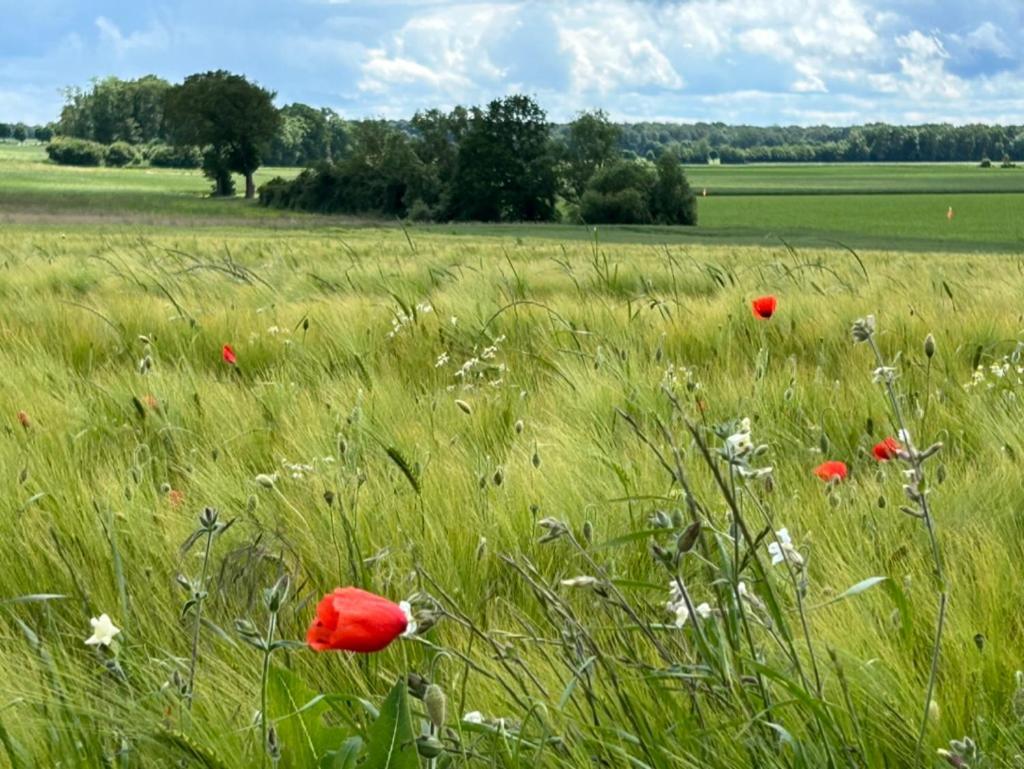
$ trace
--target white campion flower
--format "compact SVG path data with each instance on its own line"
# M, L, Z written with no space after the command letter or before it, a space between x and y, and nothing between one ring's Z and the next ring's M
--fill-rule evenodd
M581 575L571 578L561 580L560 584L565 587L577 588L578 587L589 587L597 584L598 580L592 576Z
M415 636L418 629L418 624L415 618L410 602L406 601L400 601L399 606L406 618L407 624L406 630L402 633L402 637L409 638Z
M485 720L483 714L479 711L471 711L464 714L462 721L465 723L472 724L483 724Z
M741 420L738 432L727 437L725 442L727 452L730 457L737 457L742 456L753 449L753 444L751 436L751 425L749 417Z
M96 618L91 618L90 622L93 632L91 636L85 640L85 644L93 646L98 646L100 645L109 647L115 636L122 632L113 623L109 616L105 613Z
M768 552L771 557L772 566L784 562L788 562L798 567L803 565L803 558L793 545L787 528L782 528L776 532L776 541L768 544Z

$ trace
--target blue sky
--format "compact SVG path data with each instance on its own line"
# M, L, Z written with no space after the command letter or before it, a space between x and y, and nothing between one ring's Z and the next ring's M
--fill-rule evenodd
M535 95L553 119L564 120L582 108L602 107L621 120L715 120L761 124L849 124L880 120L902 123L931 121L1024 123L1024 0L586 0L582 2L443 2L436 0L61 0L0 0L0 121L45 122L57 116L65 85L86 86L93 76L135 77L152 72L174 81L192 72L220 68L240 72L278 92L278 104L296 101L332 107L347 117L408 117L418 108L480 102L517 90Z

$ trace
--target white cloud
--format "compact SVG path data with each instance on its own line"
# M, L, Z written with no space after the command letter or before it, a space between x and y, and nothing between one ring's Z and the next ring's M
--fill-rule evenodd
M974 50L989 52L1003 59L1010 59L1013 55L1013 50L1006 40L1003 30L990 21L985 21L967 35L964 39L968 47Z
M166 50L170 44L170 34L166 28L158 24L154 24L147 29L133 32L127 35L123 34L118 25L104 16L100 16L95 19L95 25L99 31L100 39L102 44L111 46L119 55L129 51L151 51Z
M479 81L498 81L505 75L505 69L492 61L489 51L492 45L519 26L521 5L509 4L476 3L433 9L411 18L381 46L368 49L359 86L364 91L383 92L394 86L421 86L458 96Z

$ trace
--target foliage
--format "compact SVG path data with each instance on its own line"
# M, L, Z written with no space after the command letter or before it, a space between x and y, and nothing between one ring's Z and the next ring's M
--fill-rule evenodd
M122 167L139 163L141 158L139 151L132 145L125 142L115 142L106 148L104 160L106 165L116 167Z
M148 163L152 166L162 168L172 168L189 169L200 168L202 163L202 154L197 148L186 145L176 145L156 144L148 147L147 152Z
M582 222L590 224L602 223L617 224L647 224L652 222L651 201L657 178L652 165L645 161L618 160L597 171L589 181L581 199L579 212Z
M451 204L453 218L483 221L550 221L556 217L555 201L557 185L554 154L545 112L529 96L513 95L489 103L486 109L475 107L471 110L466 129L458 144L457 158L451 184Z
M561 159L565 166L562 173L567 196L571 199L578 200L583 193L588 181L599 169L619 156L619 145L622 129L610 122L606 113L600 109L592 112L582 112L568 125L563 146L561 150Z
M105 144L116 142L141 143L166 139L166 130L164 123L164 98L171 85L166 81L152 74L133 80L124 80L114 77L94 80L89 91L71 87L65 91L65 103L56 127L57 133L64 136L86 139Z
M666 153L655 164L638 160L618 160L603 166L590 178L580 201L579 218L586 223L695 225L697 221L697 204L681 166L676 158Z
M226 172L237 172L245 177L247 199L255 195L253 174L262 162L262 155L276 133L282 119L273 105L273 93L251 83L242 76L219 70L188 76L183 83L168 90L164 99L165 117L169 134L176 144L208 147L204 155L204 170L214 182L216 195L231 195Z
M92 141L62 137L57 137L47 145L46 150L49 157L53 162L63 165L86 166L98 166L103 163L106 153L106 148L101 144Z
M932 766L944 749L974 766L1011 766L1020 749L1019 617L1005 608L1020 603L1019 468L1022 397L1016 256L804 248L612 243L613 227L581 241L516 236L539 227L462 229L345 227L311 218L292 228L141 224L16 223L0 234L5 261L0 394L0 494L10 509L0 520L0 553L8 567L0 609L0 683L4 696L0 759L16 766L198 766L374 766L371 750L409 760L413 743L439 767L817 767ZM396 599L413 597L424 631L368 660L280 647L267 677L266 707L259 707L259 655L230 630L237 617L264 618L261 589L290 573L294 593L280 610L277 639L302 639L318 596L338 584L359 584ZM892 366L896 400L922 453L939 437L946 445L925 467L950 594L938 676L920 757L915 757L934 638L938 582L923 519L907 513L908 464L876 461L871 447L898 430L876 369ZM199 511L214 503L233 524L209 547L192 540ZM85 647L90 617L105 611L123 631L117 649ZM878 308L878 351L852 344L847 327L868 308ZM828 486L811 474L822 459L846 460L850 477ZM740 416L750 416L751 446L737 457L726 450ZM195 627L201 633L194 702L183 696ZM770 322L752 318L748 301L764 292L780 297ZM435 726L424 685L440 686L449 702ZM773 567L769 547L785 526L793 548ZM397 444L420 481L415 491L387 450ZM129 181L142 174L112 169L88 174ZM239 365L226 367L219 352L230 341ZM181 609L204 594L202 619ZM772 466L772 482L742 474ZM684 591L695 610L678 624ZM254 479L257 473L280 474L269 488Z
M656 223L671 225L697 225L697 202L678 159L669 153L664 153L658 160L656 165L657 179L651 194L651 214Z
M1024 126L927 124L914 126L897 126L879 123L845 127L815 126L810 127L727 125L723 123L697 123L691 124L639 122L621 125L620 148L653 159L668 150L687 163L704 163L715 154L725 164L756 162L905 162L918 161L931 162L978 161L983 157L1024 156Z

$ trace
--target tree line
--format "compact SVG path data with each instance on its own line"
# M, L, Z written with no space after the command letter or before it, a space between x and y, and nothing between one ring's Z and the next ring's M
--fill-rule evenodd
M710 123L639 123L618 123L617 149L626 156L654 160L667 150L688 164L718 160L723 163L766 162L965 162L1007 158L1024 159L1024 126L926 124L914 126L898 126L880 123L846 127L757 126ZM164 117L165 96L173 84L152 74L132 81L112 77L94 81L88 89L70 88L65 91L66 102L58 120L48 126L0 125L0 137L49 139L52 133L107 144L120 141L136 145L172 143L171 133ZM331 110L295 103L279 108L280 122L263 155L264 164L301 167L342 156L348 140L347 122ZM392 123L398 130L412 134L416 131L411 119ZM556 137L566 135L568 124L552 126Z
M275 178L260 190L262 205L303 210L410 217L423 220L548 221L562 217L584 222L695 223L697 206L680 164L713 162L958 161L1024 157L1024 128L1019 126L951 125L893 126L881 123L850 127L732 126L721 123L670 124L656 123L616 124L601 110L582 112L568 124L553 124L533 98L515 94L484 105L422 111L405 121L346 121L332 111L297 103L275 107L275 94L237 74L218 71L194 74L177 85L152 75L133 80L110 78L94 81L89 89L69 89L58 121L45 129L55 134L47 149L54 162L84 165L125 165L144 162L158 166L201 167L218 195L233 195L235 174L244 177L246 197L256 196L253 173L262 165L307 167L294 179Z

